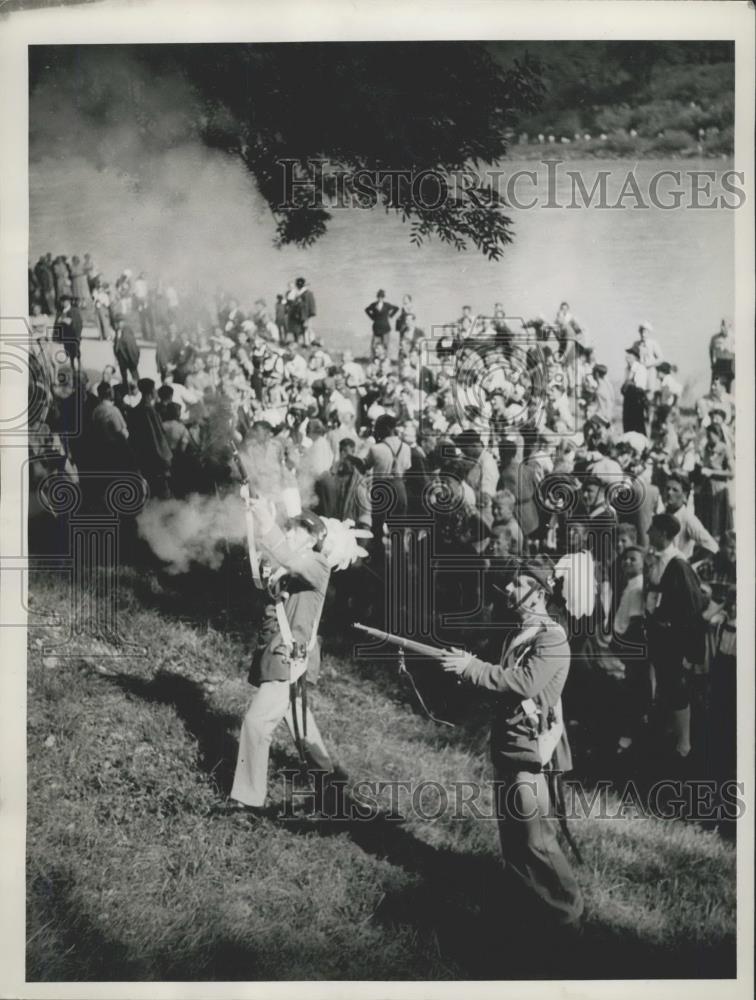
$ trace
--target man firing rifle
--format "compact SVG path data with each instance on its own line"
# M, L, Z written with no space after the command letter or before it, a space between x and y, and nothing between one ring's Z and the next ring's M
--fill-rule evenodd
M326 526L318 516L307 510L290 519L285 533L276 523L275 510L270 501L260 499L249 501L259 553L270 563L273 577L266 590L268 600L248 679L256 689L242 725L234 780L227 809L255 814L263 811L267 794L267 780L269 753L273 732L282 720L286 721L305 763L324 778L334 773L333 763L306 700L306 674L309 656L317 641L317 633L331 571L329 561L321 550L326 536Z
M561 798L558 775L572 768L570 751L562 719L561 696L570 667L570 650L564 630L550 617L545 604L552 585L548 567L533 561L522 567L506 588L507 602L520 620L520 627L512 632L505 643L499 664L487 663L460 649L439 649L361 626L357 627L406 651L433 657L458 678L498 694L491 734L491 750L495 773L495 803L505 870L522 899L523 915L530 910L536 926L543 928L549 919L555 928L572 930L580 926L584 902L577 881L558 842L555 800Z

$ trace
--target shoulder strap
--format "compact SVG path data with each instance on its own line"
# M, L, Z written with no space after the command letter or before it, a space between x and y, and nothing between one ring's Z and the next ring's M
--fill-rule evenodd
M388 449L392 457L391 469L390 470L391 474L394 474L396 471L396 465L398 457L400 451L402 446L401 440L395 452L387 442L388 441L383 442Z

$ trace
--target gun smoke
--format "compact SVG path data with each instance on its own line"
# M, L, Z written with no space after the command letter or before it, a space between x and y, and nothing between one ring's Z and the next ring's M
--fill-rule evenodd
M192 493L186 500L152 500L137 518L138 533L164 565L165 571L172 575L187 573L194 564L213 569L219 569L230 546L242 543L246 536L243 500L233 493L223 497L204 496Z
M137 518L138 533L162 563L166 572L172 575L188 572L194 564L213 569L220 568L231 546L247 543L244 504L238 489L231 493L220 495L191 494L183 499L151 500ZM249 443L239 451L240 460L247 477L251 495L270 499L277 507L279 523L283 525L287 518L300 512L303 505L310 506L315 502L314 478L305 461L296 472L283 468L275 450Z
M92 251L96 266L110 279L128 267L146 271L152 281L162 278L182 291L211 297L217 286L229 287L249 302L273 289L284 289L292 274L313 266L303 250L273 251L274 222L250 175L239 161L190 137L188 118L196 104L188 83L175 71L167 70L156 79L149 77L143 66L126 52L112 49L86 52L83 79L55 73L54 80L41 79L30 96L30 253L34 259L41 254ZM80 110L83 103L96 101L96 119Z

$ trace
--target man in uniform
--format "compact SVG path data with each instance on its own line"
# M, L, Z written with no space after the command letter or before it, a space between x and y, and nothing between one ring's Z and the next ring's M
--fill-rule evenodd
M505 643L499 665L487 663L461 650L451 650L441 659L445 669L476 685L498 693L491 735L491 749L495 772L496 806L504 868L540 928L578 929L583 911L583 900L577 881L560 846L546 772L571 770L571 756L562 721L561 696L570 667L570 650L564 630L548 615L546 603L551 586L547 568L538 562L524 564L507 587L508 603L520 621Z
M227 808L254 814L262 812L267 794L269 749L274 731L281 721L285 720L309 766L323 776L333 774L333 764L310 710L306 707L305 674L310 653L314 648L330 575L329 563L320 550L327 530L316 514L306 511L291 519L286 533L277 526L273 509L267 501L257 501L252 504L256 541L262 555L270 562L274 575L280 574L286 590L277 600L274 595L266 608L248 680L256 689L242 726L234 780Z

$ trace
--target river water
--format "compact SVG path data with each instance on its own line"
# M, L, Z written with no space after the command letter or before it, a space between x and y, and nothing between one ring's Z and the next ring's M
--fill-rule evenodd
M318 306L317 328L329 346L365 350L369 337L369 322L363 311L380 286L396 304L405 292L412 294L419 325L427 330L458 318L463 303L486 315L501 301L510 315L530 317L542 312L550 319L565 299L615 378L621 374L624 348L634 337L639 321L650 321L667 357L679 365L682 381L697 380L708 370L707 343L723 317L732 318L734 306L734 211L726 208L664 210L657 207L637 208L633 197L626 198L624 209L543 207L548 200L546 167L532 162L507 161L507 171L536 170L536 187L517 185L522 202L537 194L540 207L512 211L516 239L496 263L471 250L460 252L435 240L417 248L409 242L409 227L383 210L335 209L327 234L308 250L272 248L273 220L240 168L226 158L189 151L154 179L154 187L137 190L112 173L99 173L83 161L65 164L44 158L30 167L30 251L33 258L43 251L71 254L89 251L108 277L125 268L167 274L180 284L192 280L212 293L217 283L239 292L243 307L262 295L270 303L290 278L305 274L315 292ZM589 192L599 170L609 170L610 205L631 170L644 197L654 173L663 170L728 170L731 161L570 161L558 169L555 201L561 206L571 203L571 182L564 171L579 170ZM663 198L675 182L660 186ZM711 191L722 190L717 178Z

